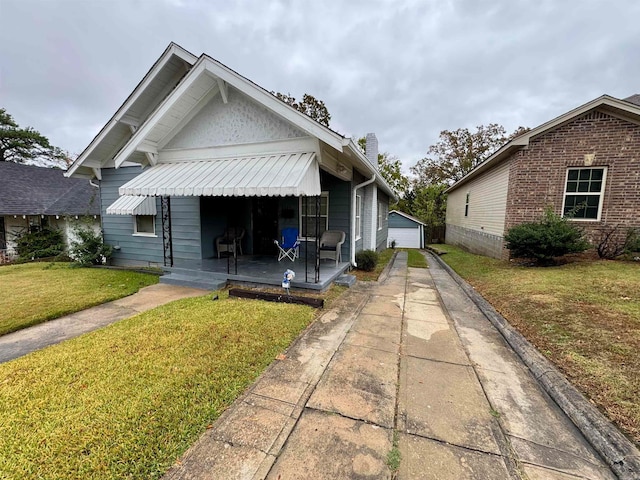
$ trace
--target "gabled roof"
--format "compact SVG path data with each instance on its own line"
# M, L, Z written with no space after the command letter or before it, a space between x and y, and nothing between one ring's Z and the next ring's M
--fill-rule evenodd
M424 226L426 224L418 219L410 215L400 211L396 210L392 210L388 212L390 214L394 213L399 215L408 219Z
M89 180L76 178L66 178L63 171L59 169L39 167L8 162L0 162L0 215L100 215L100 210L98 189L90 185Z
M100 168L105 157L111 157L117 153L132 135L134 130L144 123L150 114L165 97L169 94L197 59L194 55L172 41L162 54L116 112L79 156L67 172L67 176L75 175L96 176L92 168Z
M345 137L298 111L255 83L204 53L197 59L180 47L172 43L125 103L73 164L67 175L100 176L99 168L107 166L121 167L128 162L156 164L158 151L191 119L196 115L204 104L215 95L220 95L226 104L228 87L233 87L280 117L291 123L307 134L318 139L336 150L347 155L357 168L376 177L377 182L388 195L395 199L395 194L375 168L350 138ZM139 124L131 125L127 113L133 96L142 97L162 70L163 60L171 56L177 49L191 56L185 60L193 60L189 69L167 94L158 98L154 108Z
M549 131L559 127L595 109L630 122L640 124L640 105L636 104L633 100L640 95L635 95L622 100L607 95L603 95L547 122L515 138L501 147L481 164L476 167L461 179L447 189L444 193L449 193L465 184L472 179L495 166L512 155L516 151L527 147L531 140Z

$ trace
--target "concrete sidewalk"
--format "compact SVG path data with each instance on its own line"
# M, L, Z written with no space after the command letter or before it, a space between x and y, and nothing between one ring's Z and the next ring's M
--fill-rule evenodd
M204 295L208 291L200 289L161 284L155 284L141 289L132 295L49 321L5 335L0 336L0 363L6 362L40 349L75 337L164 304L183 298Z
M406 253L400 252L384 282L358 285L346 294L335 307L325 312L292 346L285 359L274 363L240 400L236 401L167 474L164 479L351 479L355 478L446 479L609 479L616 478L565 415L545 393L496 330L447 273L434 263L427 269L406 269ZM392 472L387 464L390 452L402 454L397 473Z

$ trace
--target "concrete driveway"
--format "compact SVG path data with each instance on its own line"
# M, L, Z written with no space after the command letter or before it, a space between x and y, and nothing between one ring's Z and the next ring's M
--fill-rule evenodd
M432 262L429 269L407 269L405 252L398 253L386 279L379 283L359 283L320 317L292 346L284 359L276 361L260 378L167 473L164 480L191 479L458 479L612 479L616 477L560 408L550 399L493 325L442 268ZM394 462L399 453L399 468L393 471Z

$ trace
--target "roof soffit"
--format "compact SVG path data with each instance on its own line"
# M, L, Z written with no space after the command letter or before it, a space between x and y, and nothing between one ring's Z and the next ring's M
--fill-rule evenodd
M70 177L87 159L95 157L94 152L109 135L114 128L120 124L124 124L137 128L142 120L134 115L130 115L130 110L135 104L138 108L137 115L147 116L168 93L174 88L176 84L196 61L197 57L175 43L171 42L162 54L116 112L73 163L65 175ZM154 103L143 108L145 94L151 86L161 92L151 96ZM110 158L98 158L101 162L110 160ZM156 84L169 82L163 87ZM184 67L184 71L180 72L180 63Z

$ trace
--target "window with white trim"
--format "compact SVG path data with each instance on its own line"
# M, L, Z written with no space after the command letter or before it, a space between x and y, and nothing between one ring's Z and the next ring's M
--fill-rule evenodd
M300 197L300 236L304 238L315 238L316 222L316 197ZM321 192L319 217L320 222L318 235L321 235L324 231L328 230L329 192Z
M151 215L134 215L134 235L147 236L155 236L155 216Z
M595 168L568 168L565 187L563 210L563 216L567 216L576 220L599 220L602 207L602 200L606 178L606 167L599 167Z
M356 195L355 218L355 235L356 239L360 239L362 234L362 198L360 195Z
M385 213L384 205L382 202L378 202L377 229L380 230L383 228L384 218L384 211Z

